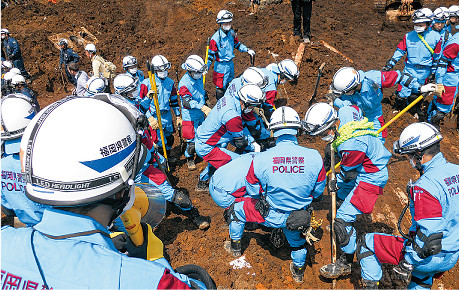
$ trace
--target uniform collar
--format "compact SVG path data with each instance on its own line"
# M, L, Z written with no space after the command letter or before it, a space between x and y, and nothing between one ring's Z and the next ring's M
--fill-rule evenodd
M444 158L442 152L438 153L429 161L423 164L422 165L423 171L425 172L431 169L432 168L439 166L441 166L447 163L446 159Z
M60 236L73 234L88 231L98 230L109 234L108 230L95 220L90 217L73 213L67 211L51 208L45 210L41 221L33 227L37 230L44 234L52 236ZM104 245L115 250L116 250L110 238L98 233L93 233L95 234L84 235L68 238L66 239L71 239L83 241L96 244Z
M288 134L284 134L277 137L276 144L276 145L280 143L293 143L297 145L298 143L296 136Z

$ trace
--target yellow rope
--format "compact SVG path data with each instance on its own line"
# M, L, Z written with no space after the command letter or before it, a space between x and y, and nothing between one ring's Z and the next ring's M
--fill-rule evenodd
M346 141L352 138L367 135L377 136L379 134L373 130L368 129L374 129L374 123L368 121L368 118L364 118L359 121L352 121L347 123L341 127L338 131L339 135L332 145L335 150L337 150L337 147Z

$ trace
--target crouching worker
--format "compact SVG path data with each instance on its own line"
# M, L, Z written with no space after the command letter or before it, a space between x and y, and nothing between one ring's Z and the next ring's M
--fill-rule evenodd
M459 233L459 200L457 192L459 169L458 165L447 162L440 150L441 135L433 125L426 123L414 123L405 128L402 132L399 139L394 144L394 152L398 154L407 155L411 163L420 173L421 177L415 182L409 182L407 188L409 201L402 213L402 219L409 205L412 218L412 222L409 235L404 234L399 223L399 230L405 238L377 233L366 234L358 251L357 257L360 261L362 278L365 285L372 288L377 288L378 283L382 276L381 262L397 265L394 269L408 285L408 289L431 289L434 278L438 278L446 271L454 267L458 260L459 254L459 245L458 241Z
M256 222L271 228L281 228L285 235L291 248L291 257L293 261L289 266L294 280L300 284L303 280L307 251L305 247L306 241L302 235L310 226L310 210L309 206L313 199L320 198L324 189L326 176L322 159L319 153L315 150L299 146L296 137L302 126L297 113L291 107L280 107L271 115L270 128L273 132L273 136L277 138L276 146L256 155L250 165L246 178L245 187L247 192L252 198L237 202L228 210L229 230L231 240L225 247L236 256L241 255L241 238L243 233L245 222Z
M339 109L338 113L327 103L317 103L308 110L305 117L305 126L311 135L321 136L326 141L333 141L336 130L333 126L338 125L338 137L333 142L334 149L341 156L341 170L334 182L330 182L330 189L337 192L337 198L343 202L337 211L334 226L337 244L343 252L337 262L323 266L319 271L323 276L329 278L337 278L351 273L351 266L356 248L356 233L353 224L358 215L371 213L378 197L383 193L383 189L388 179L387 163L391 155L378 138L372 123L362 116L362 111L356 106L347 106Z
M132 205L134 198L134 178L145 158L146 151L141 145L139 132L145 129L147 122L142 114L122 99L115 96L99 95L92 98L82 98L68 97L50 105L36 115L25 130L21 144L22 156L21 163L27 178L26 195L33 201L54 207L45 210L41 221L33 227L15 229L7 226L2 228L2 260L3 286L14 285L19 288L33 287L61 289L78 288L111 288L188 289L193 286L205 287L202 283L174 271L164 258L151 261L130 257L117 251L106 228L113 220ZM146 231L144 244L139 247L148 247L148 233Z

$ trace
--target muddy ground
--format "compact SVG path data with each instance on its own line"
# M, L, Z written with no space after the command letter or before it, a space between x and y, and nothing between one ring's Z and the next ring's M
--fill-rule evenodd
M117 72L122 73L121 59L129 53L138 58L141 69L145 70L144 62L156 54L164 54L172 64L170 75L175 77L175 71L182 75L180 64L191 54L205 55L205 42L217 28L215 17L220 9L230 10L235 14L234 24L240 41L256 51L256 66L264 66L274 61L269 51L279 55L277 59L292 58L300 43L292 37L292 12L289 0L261 7L257 15L249 15L249 3L245 0L179 0L175 1L157 0L113 0L103 1L81 0L63 0L53 4L46 1L28 1L23 5L14 5L2 10L2 27L7 27L21 45L26 67L33 76L32 89L36 91L42 107L64 97L65 93L58 70L59 52L48 39L49 35L73 30L83 26L99 39L98 49L104 57L117 65ZM173 185L189 193L193 202L203 215L211 219L211 227L206 231L198 230L187 217L171 211L155 231L164 243L167 256L174 267L192 263L202 266L210 273L220 288L332 288L331 281L320 278L318 270L322 265L330 262L329 232L325 230L324 238L316 244L316 252L312 266L307 268L304 284L295 284L289 272L290 257L288 246L276 250L269 241L269 233L261 229L245 232L242 242L243 253L251 268L234 269L229 263L234 259L222 249L224 241L228 239L228 228L222 218L223 210L216 205L208 193L194 192L198 174L205 166L204 162L198 163L198 171L188 172L183 156L173 170L171 178ZM380 69L391 56L397 44L412 27L410 23L387 23L383 14L372 11L373 0L316 0L314 4L312 18L312 43L306 47L300 66L300 78L297 86L281 85L278 105L287 104L296 109L301 116L307 111L319 65L326 61L324 73L318 90L320 98L326 93L334 72L341 67L352 65L362 70ZM404 188L410 178L417 179L417 174L406 159L393 157L389 162L390 179L371 216L361 217L358 224L359 231L380 231L397 234L396 222L406 199ZM447 119L442 129L443 136L442 151L449 161L459 163L458 142L454 119ZM390 127L386 145L389 149L404 127L417 119L406 113ZM434 288L459 288L459 269L458 265L434 283ZM353 275L337 281L337 288L361 288L358 263L354 263ZM316 207L316 217L324 219L323 228L329 224L326 216L329 211L330 198L326 192L323 202ZM403 288L392 274L390 267L386 267L380 288ZM250 64L248 55L236 52L235 65L237 75ZM324 142L301 137L300 143L323 152ZM81 66L88 72L91 65L84 55L82 45L75 48L82 57ZM385 117L388 121L396 114L388 103L383 103ZM320 41L325 41L351 59L353 63L322 45ZM214 88L208 75L205 89L213 96ZM388 99L395 89L386 89L385 95ZM438 1L438 4L451 5L453 1ZM403 227L408 228L409 218L404 218ZM403 69L401 61L395 68ZM175 146L180 145L177 137Z

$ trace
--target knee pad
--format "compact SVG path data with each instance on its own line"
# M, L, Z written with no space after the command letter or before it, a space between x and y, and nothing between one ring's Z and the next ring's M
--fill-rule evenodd
M195 144L194 142L190 142L189 144L188 142L187 150L186 148L188 154L192 156L194 155L196 151L195 150Z
M165 138L166 140L166 145L171 148L173 146L174 142L174 136L172 135L170 135Z
M343 247L347 245L354 230L353 227L350 232L351 233L347 233L346 226L353 226L353 224L345 221L339 218L335 218L334 227L334 232L335 230L337 244L341 247Z
M225 90L221 88L216 88L216 99L219 100L222 96L223 98L223 96L225 92Z

